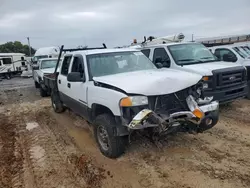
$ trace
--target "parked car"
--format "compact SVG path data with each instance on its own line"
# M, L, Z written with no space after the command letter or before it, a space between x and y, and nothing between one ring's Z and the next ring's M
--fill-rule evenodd
M236 99L245 97L247 94L247 80L246 76L247 74L245 69L242 65L224 62L220 62L217 57L212 54L205 46L199 43L191 42L172 42L173 37L171 37L171 40L160 40L163 42L159 42L159 39L151 39L151 41L146 41L140 45L131 47L139 49L159 68L170 68L198 74L202 76L205 83L204 85L204 96L212 96L221 103L226 103L232 101ZM157 40L159 44L155 44L155 40ZM183 34L179 36L183 38ZM178 36L177 37L178 41L179 41Z
M182 131L187 132L191 131L202 132L213 127L218 122L218 101L211 102L212 97L203 98L203 82L200 75L171 69L157 69L153 63L142 53L135 49L89 49L63 50L63 47L60 52L71 51L64 55L59 73L50 75L44 75L44 82L46 86L51 88L52 92L51 96L52 106L57 113L63 112L66 107L83 117L93 125L94 133L100 151L106 156L112 158L118 157L125 151L125 147L128 136L132 131L141 130L147 131L152 135L158 134L162 136L174 132Z
M36 89L37 88L39 88L40 92L40 95L43 97L50 95L51 92L50 89L45 86L43 80L44 75L54 73L57 63L58 58L46 58L42 59L39 59L36 67L32 67L34 68L33 73L33 77ZM59 63L58 70L60 66L60 64Z

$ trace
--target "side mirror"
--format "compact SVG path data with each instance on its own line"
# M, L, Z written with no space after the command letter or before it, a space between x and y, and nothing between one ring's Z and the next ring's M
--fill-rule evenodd
M236 62L237 61L237 57L233 55L228 54L224 54L223 57L223 61L230 62Z
M162 63L159 62L155 64L158 69L163 68L163 67Z
M85 81L85 77L84 74L82 75L81 74L80 72L73 72L69 73L67 77L67 81L72 82L84 82ZM80 77L82 76L83 76L84 77Z

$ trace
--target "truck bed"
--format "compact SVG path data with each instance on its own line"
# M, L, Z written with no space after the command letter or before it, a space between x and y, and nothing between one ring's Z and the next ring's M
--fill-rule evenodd
M58 73L51 73L53 74L48 74L44 75L43 79L44 83L44 84L47 88L51 90L57 87L56 79L58 75Z

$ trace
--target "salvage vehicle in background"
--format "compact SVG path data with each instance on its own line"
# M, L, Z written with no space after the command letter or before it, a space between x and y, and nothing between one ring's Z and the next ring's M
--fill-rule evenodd
M37 88L39 88L40 92L40 95L43 97L50 95L51 92L49 87L48 89L44 84L43 79L44 75L54 73L57 63L57 58L45 58L43 59L39 59L37 65L38 66L33 67L33 77L36 89ZM58 69L60 68L60 64L59 63Z
M27 63L25 54L19 53L0 53L0 77L3 77L9 79L13 76L12 75L18 74L27 69Z
M37 66L38 61L39 59L50 58L58 58L59 52L60 51L59 47L42 47L44 48L40 48L37 50L36 51L33 57L32 58L33 67Z
M245 66L247 70L247 74L248 88L247 98L250 99L250 34L246 34L248 35L240 35L224 36L205 38L200 39L196 39L196 41L201 43L210 49L210 50L218 59L219 60L225 62L233 63L236 65L240 65Z
M203 87L205 96L212 96L221 103L225 103L230 102L236 99L245 97L247 94L247 73L245 69L242 65L224 62L220 62L218 58L211 53L211 51L202 44L193 42L181 42L184 38L184 34L174 35L175 36L156 38L152 38L152 37L147 40L146 39L140 44L134 44L130 47L140 49L148 58L152 60L154 64L160 68L169 68L176 69L193 73L200 74L203 78L204 83Z
M56 72L50 75L44 75L44 82L46 86L51 88L52 92L51 97L52 105L56 113L60 113L64 111L66 107L72 110L83 117L92 124L96 141L101 152L106 156L112 158L118 157L124 152L128 137L134 131L145 130L142 132L147 132L152 136L156 135L163 136L175 132L202 132L213 127L218 121L218 101L211 102L212 97L203 97L203 82L200 75L171 69L157 69L153 63L140 51L133 49L105 49L106 45L102 48L65 49L61 48L60 55L63 52L69 52L64 55L59 73Z

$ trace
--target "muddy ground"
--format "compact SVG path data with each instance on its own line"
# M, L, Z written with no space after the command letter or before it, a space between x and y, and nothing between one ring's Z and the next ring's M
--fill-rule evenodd
M139 137L133 140L126 153L121 157L114 160L106 158L100 154L86 122L79 117L68 111L62 114L55 114L51 108L49 98L40 98L38 90L35 89L31 79L16 79L0 82L0 188L24 187L31 188L97 188L102 187L109 188L116 187L131 188L135 187L170 188L233 188L250 187L250 107L250 101L243 99L235 102L230 105L221 107L221 115L218 125L205 133L196 135L186 134L178 134L174 136L170 136L156 145L145 138Z

